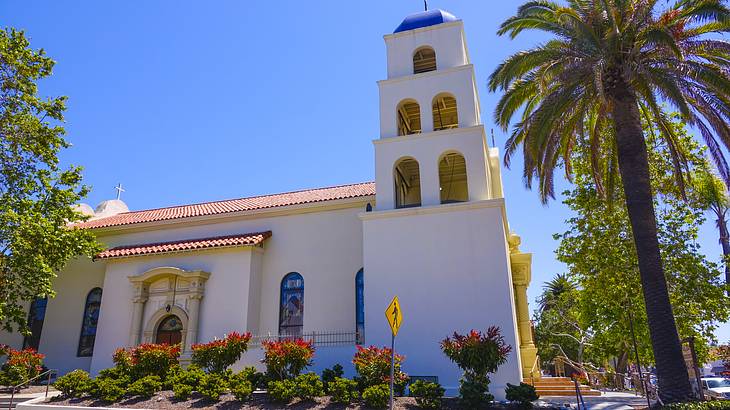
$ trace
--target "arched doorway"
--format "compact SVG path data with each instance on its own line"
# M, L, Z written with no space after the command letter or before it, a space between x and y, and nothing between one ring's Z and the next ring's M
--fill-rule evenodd
M178 316L174 315L170 315L161 321L157 329L155 342L158 344L164 344L173 345L181 343L182 339L182 333L183 327L182 322Z

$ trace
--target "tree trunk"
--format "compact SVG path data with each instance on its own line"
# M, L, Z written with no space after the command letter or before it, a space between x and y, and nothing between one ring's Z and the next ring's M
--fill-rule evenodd
M616 373L616 377L614 381L615 387L620 388L626 388L624 381L626 376L628 372L628 350L622 349L618 356L617 356L615 369Z
M612 113L617 145L619 167L625 195L627 209L632 229L636 249L649 330L655 359L660 397L666 403L685 401L693 398L676 325L671 306L660 254L652 192L650 180L647 150L640 120L637 102L628 85L620 78L610 95L613 103Z
M725 272L725 276L726 284L730 284L730 241L727 224L724 213L718 213L717 225L720 232L720 244L721 244L724 257Z

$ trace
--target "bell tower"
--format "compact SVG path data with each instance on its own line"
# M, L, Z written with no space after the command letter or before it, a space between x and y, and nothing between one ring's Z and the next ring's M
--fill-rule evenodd
M374 141L376 170L376 205L373 211L359 214L363 224L363 240L365 315L364 344L386 346L392 339L382 313L393 296L398 296L403 310L403 322L396 340L396 351L408 357L403 369L412 375L436 378L452 395L457 392L460 370L441 353L439 342L454 332L466 333L473 329L484 331L491 326L499 326L506 342L513 347L507 362L492 377L491 392L499 399L503 398L505 384L522 381L521 350L510 261L509 232L503 195L497 148L489 148L481 117L474 66L470 62L462 21L443 10L430 10L408 16L393 33L384 36L387 52L387 78L378 82L380 110L380 137Z
M498 162L490 166L490 153L481 119L474 68L469 59L462 22L450 13L440 10L430 10L407 17L393 33L384 37L387 50L387 79L378 82L380 98L380 138L374 141L376 161L377 209L382 210L483 200L502 196ZM494 160L498 160L495 149Z

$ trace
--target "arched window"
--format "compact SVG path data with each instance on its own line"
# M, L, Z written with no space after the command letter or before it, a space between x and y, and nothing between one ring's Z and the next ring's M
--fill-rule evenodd
M448 94L439 94L434 98L432 103L433 123L433 127L434 131L454 128L458 128L458 122L457 103L455 98Z
M395 208L417 207L421 205L420 171L418 162L414 159L410 158L405 158L398 161L394 168L395 194Z
M422 130L421 126L420 107L418 103L412 100L405 100L400 103L397 108L398 134L400 136L420 133Z
M28 318L28 324L31 334L24 337L23 344L23 349L30 348L37 350L39 349L41 335L45 316L48 299L45 297L43 298L38 298L31 302Z
M182 322L178 316L174 315L170 315L163 319L158 326L155 343L162 344L175 345L181 343L182 339L182 333L183 327Z
M89 357L93 355L94 344L101 303L102 289L97 287L91 290L87 296L82 321L82 325L77 354L78 357Z
M303 329L304 300L304 285L303 278L298 272L291 272L284 277L281 283L279 334L285 336L298 336L302 335Z
M364 270L360 269L356 274L355 279L355 284L356 324L356 344L364 344L364 325L365 321L364 314Z
M458 153L449 153L442 156L439 162L440 199L442 204L468 201L468 194L466 164L464 157Z
M434 71L437 69L436 64L436 55L434 50L430 47L423 47L416 50L413 57L413 68L414 74L422 73L425 72Z

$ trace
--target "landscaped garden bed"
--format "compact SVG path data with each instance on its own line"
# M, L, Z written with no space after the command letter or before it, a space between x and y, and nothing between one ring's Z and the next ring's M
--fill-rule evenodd
M62 395L51 399L45 405L65 406L164 409L216 408L269 409L383 409L388 407L391 364L391 349L358 346L352 361L357 375L352 379L344 378L342 366L336 365L318 374L304 372L313 362L315 350L311 341L300 339L269 340L263 342L265 374L249 366L237 372L230 369L248 349L250 334L242 335L234 332L219 340L192 346L191 366L184 368L179 365L180 346L161 344L144 344L130 349L118 349L113 356L114 367L100 371L95 379L83 370L76 370L58 378L53 385ZM405 357L395 354L394 378L395 408L402 409L457 409L506 408L493 402L489 389L489 375L504 363L511 347L506 345L497 328L490 328L484 333L473 331L465 335L455 334L441 343L445 355L464 371L459 398L444 398L444 390L439 384L417 380L412 382L401 367ZM537 397L531 385L508 386L507 397L520 408L528 408Z
M343 404L333 403L330 397L320 397L306 401L295 401L289 404L284 404L271 400L266 393L254 393L251 399L244 402L238 401L230 394L221 395L219 402L213 402L197 394L192 395L188 400L175 400L171 391L164 391L156 394L150 399L129 398L119 402L110 404L102 401L89 398L83 399L68 399L62 398L52 399L48 404L64 406L103 407L149 409L197 409L211 407L218 409L290 409L294 410L303 409L350 409L354 410L365 409L371 409L362 404ZM394 404L396 409L418 409L415 398L409 397L396 397ZM456 398L444 398L442 409L463 409Z

